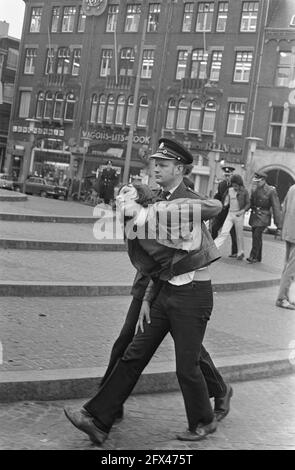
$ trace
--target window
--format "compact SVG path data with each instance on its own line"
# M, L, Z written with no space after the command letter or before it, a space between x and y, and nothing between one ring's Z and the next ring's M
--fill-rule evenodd
M103 49L101 55L100 74L101 77L105 77L111 74L111 62L113 55L113 50L111 49Z
M41 19L42 13L42 7L33 7L31 11L30 29L28 30L32 33L40 32Z
M254 32L256 31L257 21L259 6L259 2L243 2L242 9L242 14L241 18L240 31L243 32Z
M59 23L60 17L60 7L54 7L52 10L51 27L51 32L57 32L58 30Z
M98 123L102 123L104 122L104 118L106 105L106 97L103 95L101 95L99 99L98 113L97 117L97 121Z
M73 32L74 30L74 26L76 11L76 7L72 6L68 6L70 7L64 7L63 11L62 26L62 32Z
M253 52L236 52L236 57L233 82L243 82L248 83L250 78L250 74L253 56Z
M198 4L198 9L196 25L196 31L211 31L214 8L214 3L210 2L203 3L203 2Z
M70 52L69 48L67 48L61 47L63 48L59 48L58 52L57 65L57 69L56 73L66 75L64 74L69 74L70 70Z
M106 123L108 124L112 124L114 119L115 104L115 100L113 95L110 95L108 98L106 114Z
M37 53L37 49L35 48L29 48L25 50L25 59L24 70L24 74L34 74L35 72L35 68Z
M120 63L119 74L123 76L127 76L125 75L131 76L133 75L134 57L134 49L132 48L124 48L121 50L120 57Z
M184 130L185 129L187 113L188 111L188 106L185 100L180 100L178 104L177 116L176 125L176 129L180 130Z
M184 6L184 10L182 28L182 32L190 32L192 28L193 13L194 5L193 3L185 3Z
M22 118L27 118L29 115L30 106L31 98L31 91L21 91L20 93L19 112L19 117Z
M54 73L54 64L55 52L53 48L47 50L47 55L45 69L45 75Z
M226 30L226 26L228 14L228 2L219 2L218 6L218 10L216 26L216 31L219 32L223 32Z
M79 9L78 24L77 31L79 32L83 32L85 31L86 15L84 14L82 6L81 5Z
M154 3L156 4L150 4L149 7L148 17L147 28L147 32L157 32L158 30L159 21L161 5L158 3Z
M117 22L119 10L119 5L110 5L108 8L108 12L106 28L106 32L112 32L116 31Z
M144 50L143 53L143 57L141 73L141 78L151 78L152 76L152 72L154 64L154 50Z
M174 127L175 118L176 114L176 104L175 99L171 98L168 103L168 107L166 121L166 129L173 129Z
M127 5L127 11L125 25L125 32L138 32L140 19L141 9L141 5L139 4L132 4Z
M147 126L148 114L148 98L146 97L141 97L139 101L138 121L137 124L140 127L145 127Z
M275 85L280 86L289 87L295 79L295 53L283 51L279 51L279 60L277 68L276 75Z
M295 107L273 106L271 111L270 128L269 143L268 143L271 147L288 149L289 150L295 150Z
M235 102L230 102L229 105L228 119L227 128L227 134L240 135L242 135L243 125L245 113L245 103Z
M16 49L9 48L8 50L7 63L7 67L16 70L17 68L19 55L19 51Z
M191 78L196 78L203 79L207 78L207 69L208 53L205 51L201 49L197 49L192 52L191 67Z
M118 97L116 110L115 123L118 125L123 125L124 116L125 106L125 96L122 95Z
M44 116L44 118L51 119L52 115L53 107L53 96L52 92L47 92L45 96Z
M73 58L72 71L72 75L74 76L78 76L80 73L80 69L81 53L81 49L79 48L73 50Z
M14 94L14 84L12 83L4 83L3 86L3 102L11 104L13 100Z
M63 111L64 97L62 93L58 92L55 96L54 107L53 115L53 119L58 119L58 120L62 119L63 115Z
M216 103L213 101L207 101L205 105L203 120L202 130L205 132L212 132L214 131L216 115Z
M224 54L220 51L213 51L212 56L211 62L210 75L209 79L212 81L219 81L220 74L222 61L222 56Z
M75 101L75 95L71 93L69 93L66 98L65 110L64 119L66 120L73 121L74 117L74 113Z
M92 97L91 103L90 120L91 123L96 123L97 110L98 106L98 98L96 94L95 93Z
M131 97L129 97L127 105L126 121L126 125L131 125L131 124L133 120L134 104L134 99L132 95Z
M44 92L40 92L37 97L36 112L36 118L42 118L43 116L44 110L44 106L45 96Z
M188 130L193 131L201 130L200 129L201 113L202 107L201 103L197 100L193 100L190 107Z
M186 50L182 50L178 51L177 65L176 74L176 80L180 80L185 77L186 73L187 64L188 58L188 51Z

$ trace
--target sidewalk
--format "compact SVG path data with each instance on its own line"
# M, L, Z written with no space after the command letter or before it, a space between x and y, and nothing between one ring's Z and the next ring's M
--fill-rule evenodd
M194 443L177 441L175 435L187 428L183 401L180 393L171 393L131 396L127 401L125 407L125 419L118 425L114 426L102 447L93 446L85 434L75 429L65 417L63 411L64 405L79 407L87 400L39 402L25 402L10 404L0 404L0 450L10 449L15 450L95 450L98 466L101 462L100 451L116 450L119 456L120 451L142 449L148 454L151 450L160 455L162 451L180 450L184 454L190 454L192 450L295 450L295 428L294 424L295 406L295 375L277 378L233 384L234 393L231 403L231 412L219 425L216 432L202 441ZM137 468L136 463L132 468Z
M0 340L3 345L3 363L0 367L0 401L13 401L21 399L57 399L90 395L97 387L97 382L104 372L112 344L120 330L130 302L129 292L135 274L125 251L102 251L106 249L101 242L102 252L76 251L71 244L79 242L90 245L93 234L93 223L83 224L12 222L1 221L1 240L34 240L38 242L46 241L56 243L63 241L68 249L59 251L39 249L0 249ZM290 360L290 345L295 338L295 313L278 308L274 305L284 257L284 243L268 235L264 235L263 262L255 265L229 258L229 241L221 250L222 258L210 267L215 295L215 306L204 342L227 380L236 381L289 373L294 370ZM171 338L167 337L156 353L139 382L136 391L143 392L179 390L175 375L174 353ZM29 197L28 201L5 203L7 210L15 209L15 214L44 212L63 215L72 207L77 217L88 216L93 209L76 203ZM251 233L245 232L245 255L249 254L251 243Z

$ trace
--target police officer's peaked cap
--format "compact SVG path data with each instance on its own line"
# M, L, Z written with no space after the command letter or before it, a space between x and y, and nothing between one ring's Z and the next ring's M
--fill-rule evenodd
M180 163L187 164L192 164L193 160L193 157L189 151L179 143L174 140L166 138L160 138L159 141L159 146L157 150L150 158L156 159L171 160L176 160Z
M235 170L235 168L230 166L226 166L222 167L222 169L225 174L232 174Z
M259 172L255 172L254 176L253 181L261 181L262 179L266 180L267 176L267 173L266 173L262 171L257 171Z

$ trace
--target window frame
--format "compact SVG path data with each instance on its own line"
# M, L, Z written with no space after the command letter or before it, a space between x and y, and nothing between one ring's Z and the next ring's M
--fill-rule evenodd
M32 5L31 12L29 29L29 33L39 33L41 29L41 24L43 11L43 7L38 6L34 7ZM33 23L33 19L35 20ZM36 25L35 23L36 20ZM34 18L33 16L34 14Z
M242 136L243 134L243 130L246 111L246 103L233 101L228 103L227 129L226 131L227 135L238 136ZM230 120L231 116L234 120L234 127L233 125L234 131L232 132L229 131L230 124ZM241 132L236 132L237 128L238 128L240 123L241 123ZM235 108L235 112L231 112L231 108ZM240 111L237 111L238 107L240 107ZM239 116L243 116L240 120Z
M211 32L212 30L213 21L214 13L214 2L210 1L211 2L198 2L198 7L197 14L195 31L198 32ZM206 9L208 5L209 10L206 10ZM202 21L200 21L200 18L202 18Z

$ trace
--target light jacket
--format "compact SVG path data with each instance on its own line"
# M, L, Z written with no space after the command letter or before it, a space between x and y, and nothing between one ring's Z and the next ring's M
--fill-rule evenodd
M283 203L283 217L282 238L284 240L295 244L295 183L289 189Z

